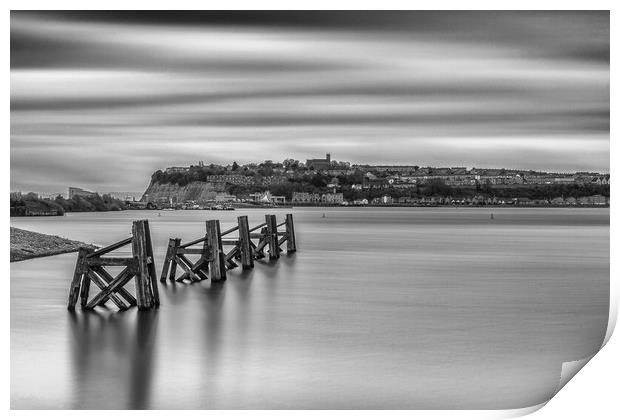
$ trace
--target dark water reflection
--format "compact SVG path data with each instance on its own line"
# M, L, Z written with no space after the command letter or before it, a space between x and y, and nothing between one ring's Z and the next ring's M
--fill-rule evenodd
M581 358L597 349L605 333L609 301L609 209L498 209L492 221L486 209L294 209L299 252L275 262L259 261L251 271L231 270L225 283L160 284L161 308L153 313L99 308L94 312L66 312L66 295L76 256L69 254L11 264L11 404L13 408L330 408L518 408L539 403L550 396L558 381L562 362ZM170 235L189 239L202 236L205 218L221 218L223 230L231 226L238 212L190 212L131 212L96 214L73 214L60 218L26 218L10 220L14 226L101 244L111 243L128 235L131 219L150 217L158 271ZM246 211L252 224L260 223L265 211Z
M132 409L144 409L149 407L153 372L153 354L155 350L158 312L136 312L133 314L120 314L93 312L68 313L71 335L74 376L76 383L75 408L116 408L120 406ZM105 383L107 369L120 373L113 383ZM91 395L100 395L100 399L92 401ZM118 355L127 355L127 357L118 357Z

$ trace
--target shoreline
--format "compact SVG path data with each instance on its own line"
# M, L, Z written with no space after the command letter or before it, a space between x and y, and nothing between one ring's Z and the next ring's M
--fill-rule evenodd
M17 228L10 227L10 262L21 261L36 258L75 252L82 246L92 246L85 243L68 239L53 235L48 235Z

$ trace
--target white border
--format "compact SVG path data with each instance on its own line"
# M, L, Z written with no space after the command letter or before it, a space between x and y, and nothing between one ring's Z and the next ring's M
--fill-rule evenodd
M222 1L212 2L180 0L169 2L158 0L142 3L127 0L89 1L11 1L4 2L8 7L2 18L4 32L3 53L5 77L4 115L3 122L5 135L3 159L5 195L10 189L10 149L9 145L10 131L10 10L87 9L178 9L182 10L207 9L356 9L477 10L611 10L611 63L616 62L618 41L617 30L620 19L616 18L617 9L612 1L556 1L530 0L493 2L489 1L444 1L422 2L395 0L369 1L365 0L349 1L322 0L306 1ZM583 369L577 380L570 381L542 410L537 411L532 417L549 419L560 418L565 419L590 417L597 418L609 418L618 413L616 375L620 370L620 345L616 336ZM190 418L202 418L206 415L226 419L249 415L256 419L301 418L330 417L363 419L377 416L395 418L495 418L512 417L531 413L533 409L494 411L321 411L255 411L251 412L217 411L181 411L175 413ZM169 414L164 411L122 412L82 411L47 411L44 415L50 418L74 418L85 416L96 419L112 416L163 417ZM10 293L5 292L4 314L2 324L5 340L2 352L6 372L10 372ZM616 321L618 304L617 265L611 258L611 306L607 340L610 336ZM611 207L611 255L618 255L616 216L615 207ZM5 399L5 410L9 411L10 387L10 375L5 373L2 388ZM9 416L24 418L35 418L43 414L35 411L10 411ZM615 146L610 143L611 163L610 169L617 167L618 157ZM612 82L611 110L617 102L618 89ZM4 255L8 254L9 240L7 234L3 243ZM0 206L4 220L8 220L8 207ZM615 116L612 112L612 128L610 138L613 137ZM9 261L5 259L4 273L9 272ZM612 187L612 196L617 197L615 183Z

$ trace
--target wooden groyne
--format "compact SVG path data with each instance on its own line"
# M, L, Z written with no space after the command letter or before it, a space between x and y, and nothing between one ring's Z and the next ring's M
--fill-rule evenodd
M172 281L200 281L209 278L217 282L226 280L226 271L241 265L243 269L253 269L255 260L265 258L267 252L270 260L277 260L284 251L281 247L286 241L286 254L296 252L296 241L292 214L287 214L284 221L278 223L274 214L265 216L265 222L253 227L249 226L247 216L238 216L237 225L221 233L219 220L206 220L206 232L204 236L183 244L180 238L170 238L160 278L161 282L166 282L167 277ZM97 250L93 247L80 247L73 278L70 287L68 303L68 310L74 310L79 298L83 309L91 310L98 306L102 306L111 300L121 311L136 305L140 311L159 307L159 297L150 231L148 220L133 221L132 236L116 243ZM131 244L131 255L122 257L110 257L105 255ZM124 268L115 278L104 267L119 266ZM135 279L135 297L124 287L131 279ZM95 284L100 290L89 302L90 284ZM190 258L191 254L199 257L193 262ZM181 269L183 273L177 278L177 268Z
M73 279L71 283L68 302L68 309L73 311L79 297L83 309L91 310L99 305L103 305L110 299L121 311L137 304L138 310L147 310L159 306L159 296L148 220L133 221L132 236L116 243L98 250L88 247L80 247ZM121 257L110 257L104 255L131 244L131 256ZM115 278L104 268L107 266L120 266L124 268ZM124 286L135 277L136 298ZM89 302L89 296L91 283L95 284L100 290Z
M240 262L242 269L253 269L255 260L265 258L266 250L270 260L277 260L283 250L279 247L286 242L287 253L294 253L296 249L295 233L292 214L287 214L284 221L278 224L275 215L267 214L265 218L265 222L253 227L249 226L247 216L238 216L237 225L221 233L219 220L206 220L206 231L205 236L182 244L180 238L170 238L166 255L163 265L160 281L165 283L167 277L172 281L199 281L207 279L209 275L212 281L226 281L226 271L238 267ZM197 255L198 259L194 262L190 261L189 255ZM177 268L184 272L177 278ZM231 235L237 233L236 238ZM283 230L277 231L284 226ZM193 247L200 244L203 246Z

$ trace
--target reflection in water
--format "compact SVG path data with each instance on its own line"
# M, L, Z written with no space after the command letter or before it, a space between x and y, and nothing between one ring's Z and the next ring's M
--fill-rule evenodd
M212 378L216 378L220 375L218 369L221 364L223 340L222 334L224 326L222 318L222 311L224 302L226 282L211 282L208 280L200 283L201 296L205 298L207 302L202 306L204 308L200 322L204 326L200 328L204 350L200 372L201 376L200 381L202 389L212 389L211 383ZM210 396L204 396L208 400Z
M11 264L11 408L171 409L386 408L445 408L448 400L453 408L515 408L538 403L556 387L561 361L577 359L594 351L604 336L609 304L609 209L497 209L492 224L485 209L334 209L322 220L319 209L295 209L299 253L274 261L258 260L253 270L233 269L224 283L160 283L161 306L158 311L141 313L134 309L120 313L100 308L92 312L66 313L67 285L75 266L75 255L62 255ZM89 242L110 243L125 236L132 219L153 217L150 211L69 214L62 218L34 218L11 220L17 226ZM160 216L151 225L157 263L162 261L170 235L191 238L208 217L233 225L237 216L230 212L179 211ZM251 223L262 223L265 211L247 209Z
M100 309L94 311L68 312L71 333L70 345L73 356L74 377L76 381L74 408L114 408L143 409L149 407L149 396L153 371L153 355L155 345L158 311L141 311L133 310L122 313L104 312Z

